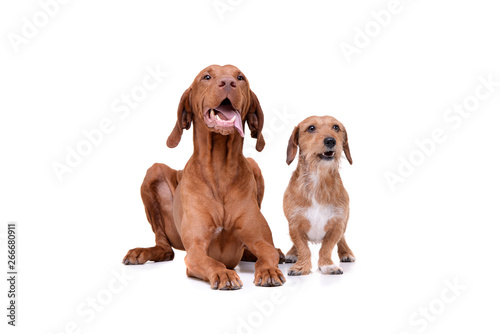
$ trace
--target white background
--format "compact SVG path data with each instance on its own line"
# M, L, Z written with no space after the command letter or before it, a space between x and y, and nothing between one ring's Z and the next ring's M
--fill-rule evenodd
M500 82L499 8L490 1L400 1L399 12L347 61L339 46L344 42L353 45L358 29L375 28L372 13L387 9L389 1L232 1L229 10L219 16L213 1L68 1L16 52L8 37L22 34L23 17L31 20L42 9L37 1L3 2L0 6L1 36L0 97L0 183L1 259L6 262L6 223L18 221L18 328L6 326L7 285L5 279L0 283L2 331L25 333L163 333L270 333L316 331L347 333L491 333L499 331L498 206L500 181L498 175L500 86L458 125L443 120L447 110L473 96L482 76ZM351 198L351 216L345 237L359 261L343 265L344 275L327 277L315 271L309 277L290 277L282 288L263 288L253 286L253 263L236 268L245 285L242 290L230 292L211 291L205 282L185 277L184 252L177 251L173 262L124 267L120 262L129 248L154 245L154 237L145 215L138 190L147 168L156 161L181 169L192 152L192 131L187 131L177 149L168 149L164 143L174 124L178 100L200 69L211 64L236 64L246 75L264 110L267 145L261 154L253 151L254 139L246 138L245 152L258 160L266 181L263 211L271 227L276 245L286 252L291 245L287 222L282 212L282 196L295 165L285 165L286 144L294 125L309 115L334 115L347 127L354 165L343 159L341 175ZM80 164L58 181L52 163L65 161L68 146L74 149L85 138L82 131L90 131L108 117L115 126ZM437 127L447 136L393 191L384 177L387 172L397 173L400 157L407 159L419 149L414 141L428 139ZM169 73L162 83L122 120L112 109L113 103L142 83L149 66ZM85 303L99 297L105 304L98 313ZM114 281L114 273L128 276L125 287ZM462 286L456 294L448 290L446 281ZM429 318L418 315L431 307ZM318 247L313 247L314 261L316 265ZM110 292L109 283L121 291ZM290 265L279 265L285 273Z

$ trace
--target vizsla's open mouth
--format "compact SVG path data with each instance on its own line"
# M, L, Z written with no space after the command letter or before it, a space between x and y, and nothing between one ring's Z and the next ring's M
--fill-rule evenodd
M244 138L244 131L240 111L234 109L229 99L225 98L222 102L218 107L211 109L207 108L204 114L204 120L207 126L223 134L229 134L233 132L235 127L239 134Z

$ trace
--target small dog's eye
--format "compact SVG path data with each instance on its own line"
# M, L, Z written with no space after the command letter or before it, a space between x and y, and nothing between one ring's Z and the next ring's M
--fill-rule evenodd
M313 125L312 125L308 127L307 130L309 133L313 133L316 129L317 128Z
M240 81L244 80L244 77L240 75L236 77L238 78L237 79Z
M211 76L210 75L206 75L202 78L205 80L210 80L211 78Z
M340 127L338 125L334 125L333 128L336 132L340 131Z

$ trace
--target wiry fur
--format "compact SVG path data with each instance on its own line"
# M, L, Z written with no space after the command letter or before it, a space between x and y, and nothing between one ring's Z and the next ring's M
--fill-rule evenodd
M288 275L300 275L309 274L311 270L311 255L308 245L309 241L322 243L318 265L322 274L341 274L343 269L334 265L331 256L334 246L338 244L338 253L341 261L351 262L356 259L345 241L344 234L349 216L349 197L342 183L339 172L340 161L343 151L351 164L352 162L347 136L344 126L334 118L329 116L318 117L312 116L301 122L292 133L287 151L287 164L292 162L299 147L298 165L291 178L284 196L284 211L289 223L290 235L294 245L286 255L287 262L297 262L289 270ZM326 148L325 138L334 138L337 144L332 148ZM334 152L331 160L322 159L322 154L329 150ZM314 131L307 131L312 126L316 127Z

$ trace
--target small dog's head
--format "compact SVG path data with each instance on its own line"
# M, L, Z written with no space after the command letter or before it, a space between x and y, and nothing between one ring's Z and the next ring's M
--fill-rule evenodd
M265 144L262 134L264 116L259 101L256 96L251 90L246 76L236 67L232 65L211 65L201 71L196 77L191 85L182 96L178 108L177 115L178 119L175 127L168 139L167 146L173 148L179 143L184 129L189 129L192 122L204 123L210 131L224 135L231 135L235 133L244 138L244 125L246 120L251 132L251 136L257 139L256 147L258 151L262 150Z
M287 151L287 164L289 164L294 160L299 146L299 157L305 159L308 166L312 168L317 167L329 167L338 168L341 156L343 151L350 164L352 164L346 129L338 120L330 116L312 116L307 118L300 123L294 129L289 140Z

